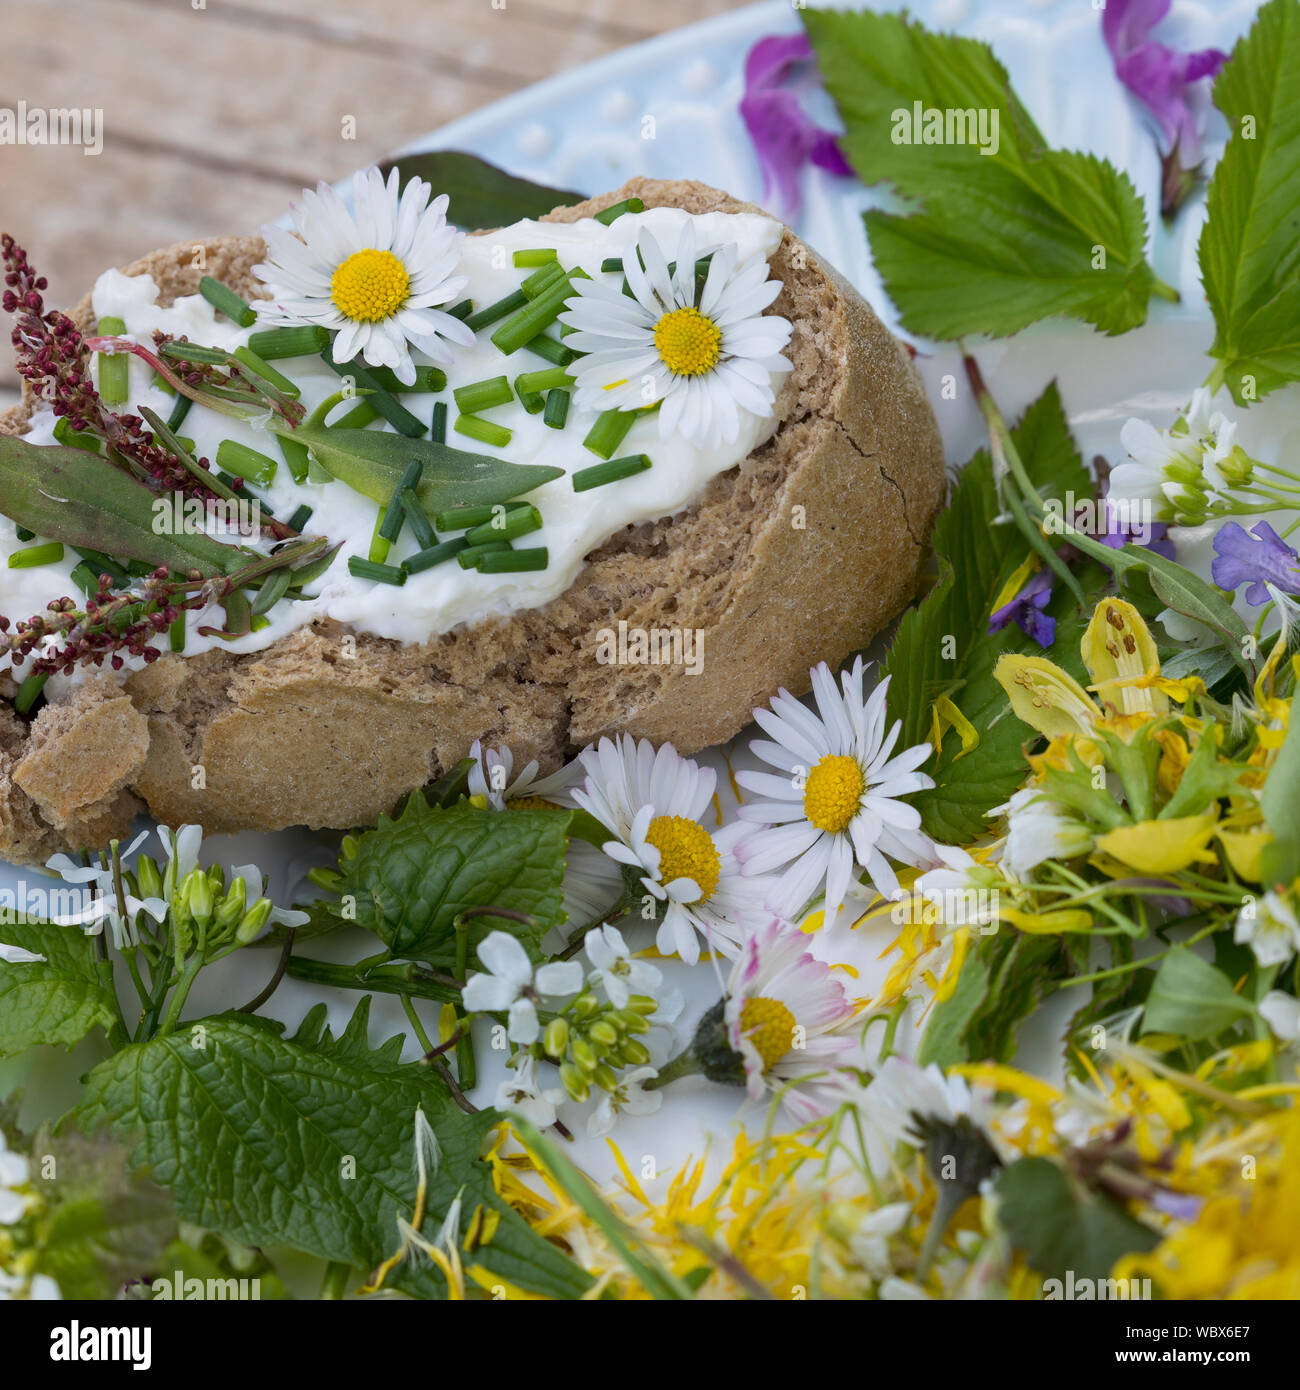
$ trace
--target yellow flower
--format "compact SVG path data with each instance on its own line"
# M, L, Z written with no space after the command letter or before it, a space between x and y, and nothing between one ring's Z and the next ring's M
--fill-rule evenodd
M1206 848L1215 831L1217 811L1211 810L1200 815L1163 820L1157 819L1118 828L1097 837L1096 849L1142 874L1163 875L1179 872L1198 862L1213 863L1217 857Z

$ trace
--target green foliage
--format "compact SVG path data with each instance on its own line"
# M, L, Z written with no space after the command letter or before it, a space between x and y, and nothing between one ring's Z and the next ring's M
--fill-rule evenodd
M35 1045L72 1045L98 1026L109 1030L118 1019L110 965L98 957L95 938L85 936L79 927L37 923L20 924L0 921L0 942L45 956L44 962L11 963L0 960L0 1057L14 1056Z
M1228 978L1189 949L1181 946L1170 950L1161 963L1148 994L1143 1019L1144 1032L1176 1035L1192 1040L1214 1038L1255 1012L1254 1005L1237 994Z
M494 1275L530 1291L556 1297L580 1296L587 1277L499 1199L479 1152L498 1115L491 1111L464 1114L437 1075L419 1064L402 1064L400 1034L371 1050L367 1036L369 1001L366 997L339 1038L324 1029L325 1005L313 1008L293 1038L283 1038L277 1026L241 1013L222 1015L120 1052L91 1071L77 1116L88 1130L107 1123L138 1138L131 1160L172 1192L182 1218L254 1246L283 1245L360 1270L371 1270L398 1247L397 1217L412 1218L417 1193L413 1148L416 1109L422 1108L438 1140L442 1160L430 1178L424 1234L432 1240L457 1193L463 1194L463 1230L480 1204L500 1213L496 1234L472 1257ZM446 1287L436 1267L406 1262L389 1282L419 1296L438 1297Z
M903 14L808 10L802 15L824 79L846 127L841 145L859 176L868 184L889 182L900 195L922 206L906 215L874 210L865 214L874 262L908 330L946 341L977 333L1005 336L1043 318L1066 313L1110 333L1121 333L1144 322L1156 279L1144 259L1146 223L1142 205L1127 175L1091 155L1050 149L1011 87L1005 70L984 42L930 32ZM913 116L918 107L930 112L996 113L996 146L990 117L982 148L972 130L961 144L952 138L925 144Z
M449 194L448 221L468 231L501 227L522 219L537 219L558 206L569 206L583 201L585 195L567 190L556 190L514 176L474 155L455 151L433 151L388 161L380 166L385 177L393 166L399 167L402 185L415 176L430 182L435 194Z

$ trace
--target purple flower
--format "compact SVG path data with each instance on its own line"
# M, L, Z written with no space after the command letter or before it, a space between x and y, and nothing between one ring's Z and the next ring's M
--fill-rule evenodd
M1167 15L1171 0L1108 0L1103 11L1103 36L1112 56L1117 77L1151 112L1164 136L1162 212L1170 218L1195 185L1200 159L1200 137L1191 84L1217 73L1228 56L1216 48L1182 54L1149 37L1151 30Z
M1009 602L993 612L989 619L988 631L990 635L1003 629L1014 621L1022 631L1042 648L1049 648L1055 636L1055 620L1043 611L1051 597L1052 579L1050 571L1040 569Z
M1244 596L1250 605L1261 605L1270 599L1266 585L1270 583L1283 592L1292 595L1300 595L1300 566L1296 550L1287 545L1267 522L1261 520L1248 532L1235 521L1224 524L1212 539L1216 556L1211 565L1211 574L1216 585L1225 590L1234 590L1244 583L1251 583Z
M812 58L811 46L803 34L787 36L771 36L760 40L749 52L745 67L745 94L739 106L763 171L765 198L775 183L787 216L796 216L800 205L799 173L807 161L840 176L853 173L837 144L837 136L816 126L804 113L795 92L783 90L781 85L795 66Z
M1098 538L1101 544L1114 549L1122 549L1125 544L1133 543L1171 560L1176 558L1174 544L1167 536L1169 527L1166 523L1154 522L1135 522L1127 517L1131 507L1114 505L1107 498L1106 506L1107 532Z

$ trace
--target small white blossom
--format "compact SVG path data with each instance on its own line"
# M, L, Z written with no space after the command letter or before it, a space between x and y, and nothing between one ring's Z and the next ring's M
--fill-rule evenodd
M576 993L582 988L583 969L578 962L553 962L535 969L519 939L503 931L495 931L488 935L478 947L478 957L488 971L474 975L465 986L463 996L464 1007L472 1013L491 1012L508 1012L508 1036L511 1041L524 1046L533 1044L541 1034L535 1003L542 997L559 997Z

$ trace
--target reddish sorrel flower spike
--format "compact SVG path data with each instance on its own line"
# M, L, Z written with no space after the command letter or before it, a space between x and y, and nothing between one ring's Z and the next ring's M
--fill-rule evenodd
M806 161L837 175L850 175L852 170L838 146L836 135L815 125L802 109L797 94L782 87L794 67L813 58L808 38L803 34L762 38L748 53L745 70L745 94L738 106L755 148L763 173L765 197L775 183L787 217L797 216L800 205L799 175Z
M1111 53L1117 77L1143 103L1160 127L1165 147L1162 156L1162 214L1171 219L1198 181L1201 157L1198 98L1193 86L1203 78L1215 76L1228 56L1215 48L1183 54L1149 37L1151 30L1167 15L1171 0L1108 0L1103 11L1103 36Z

